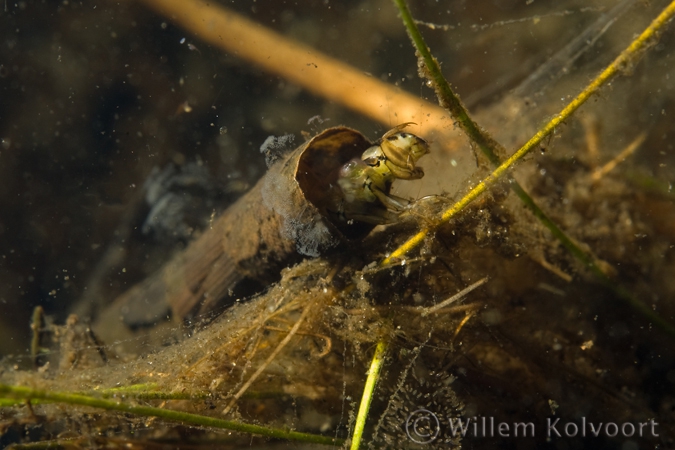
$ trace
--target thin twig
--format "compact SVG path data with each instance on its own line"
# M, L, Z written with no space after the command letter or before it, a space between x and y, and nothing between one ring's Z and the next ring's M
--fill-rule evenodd
M582 118L582 123L585 133L585 140L588 153L588 161L591 168L595 168L599 162L600 156L600 138L599 136L600 132L598 119L594 115L590 114Z
M238 400L248 389L251 385L269 365L289 342L296 333L312 308L312 304L305 305L305 307L299 319L284 338L277 346L274 350L249 379L234 396L222 413L223 414L227 414Z
M597 182L605 175L615 168L618 164L622 162L639 148L645 140L647 136L647 133L642 133L634 140L622 151L614 158L606 164L592 173L591 178L592 182Z
M431 307L425 309L421 314L422 318L441 309L456 301L465 297L469 293L475 289L479 287L488 281L488 277L485 277L480 280L467 287L456 294L445 300Z
M41 353L41 346L40 346L44 325L44 310L40 305L34 308L31 324L32 337L31 342L31 356L35 367L39 367L39 357Z
M467 311L466 315L465 316L459 324L456 329L452 339L451 342L454 342L461 330L476 313L475 309L472 311Z
M565 272L561 269L545 260L543 256L530 255L530 258L534 261L539 264L545 269L557 276L568 283L570 283L573 279L573 277Z
M446 111L434 104L402 90L345 63L321 53L315 49L266 28L229 9L215 3L198 0L137 0L204 41L304 88L317 95L345 106L385 125L391 125L393 117L398 123L413 122L425 130L425 138L443 144L436 146L442 151L457 151L466 141L454 128Z
M362 308L354 309L346 309L344 312L351 315L364 315L376 311L380 312L397 311L403 311L415 314L421 314L427 309L421 306L399 305L394 306L386 305L375 305L366 309ZM466 304L460 305L447 308L443 308L435 312L439 314L452 314L480 308L482 303L476 302Z
M315 337L323 340L324 344L323 348L316 356L317 358L321 358L327 355L331 351L332 347L332 339L328 336L316 333L298 331L296 334L298 335ZM287 334L288 330L278 327L268 326L264 326L265 330L275 331Z

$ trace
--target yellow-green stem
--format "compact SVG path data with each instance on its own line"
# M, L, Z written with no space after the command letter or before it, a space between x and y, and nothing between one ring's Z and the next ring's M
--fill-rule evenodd
M671 3L629 47L625 50L568 105L521 148L502 164L496 152L505 153L504 148L479 127L471 118L459 99L443 76L438 63L432 55L417 27L404 0L394 0L401 14L402 19L419 54L424 61L428 76L433 82L441 105L445 107L457 121L459 125L497 168L493 173L480 183L458 202L442 214L441 223L446 222L464 208L503 176L509 176L508 172L516 162L533 149L560 124L582 105L586 100L624 67L635 60L658 35L675 13L675 1ZM670 335L675 337L675 328L643 303L632 297L629 292L615 284L600 267L594 256L584 251L554 223L514 179L509 179L511 188L540 221L563 245L572 255L583 263L595 275L620 298ZM390 254L381 264L385 265L393 263L421 243L432 229L428 227L423 229Z
M351 450L358 450L360 445L374 390L383 364L387 346L384 341L380 341L377 345L375 352L372 359L358 412L352 440L351 445Z
M502 177L523 157L532 150L559 125L564 121L625 66L633 60L651 43L656 39L667 23L675 14L675 0L661 12L661 14L632 43L575 98L516 152L496 168L494 172L476 186L462 199L442 214L440 222L446 222L470 203ZM456 95L452 91L440 72L440 68L430 52L411 16L405 0L394 0L401 13L404 22L418 51L424 59L432 79L445 100L442 101L470 137L485 151L492 162L499 163L499 159L492 149L501 147L498 143L482 132L469 116ZM382 264L388 264L400 258L421 242L432 228L425 228L408 240L385 259Z

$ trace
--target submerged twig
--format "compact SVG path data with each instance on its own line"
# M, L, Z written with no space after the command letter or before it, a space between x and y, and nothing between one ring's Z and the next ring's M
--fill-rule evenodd
M569 274L565 272L560 268L550 263L542 256L530 255L530 258L540 265L545 269L557 276L569 284L574 278Z
M35 367L39 367L39 358L41 351L41 341L44 325L44 309L40 306L34 307L31 323L32 338L31 341L31 356Z
M476 314L476 310L471 310L466 312L466 314L464 318L460 322L455 331L452 338L452 343L455 340L466 323Z
M316 355L319 359L325 356L331 351L332 347L332 341L330 337L325 335L315 333L298 331L294 334L305 336L310 336L318 338L323 340L324 344L323 349ZM283 328L266 325L265 330L275 331L283 333L289 333L289 330L283 329Z
M426 316L437 311L462 298L475 289L479 287L488 281L488 277L485 277L480 280L474 283L447 299L431 307L425 309L421 314L422 318Z
M449 151L457 150L464 141L460 134L452 127L446 111L434 104L384 82L343 62L325 55L313 48L268 29L221 5L195 0L138 0L143 4L161 14L206 42L294 83L315 94L345 106L385 125L391 125L392 116L399 122L414 122L424 128L427 139L444 143L439 148Z
M605 175L615 168L620 163L633 153L640 147L647 137L647 133L642 133L635 139L623 150L614 158L603 166L592 173L591 178L592 182L597 182Z
M221 414L227 414L238 400L248 389L251 385L278 355L285 346L289 343L293 336L294 336L312 308L312 303L305 306L301 315L297 321L285 337L277 346L274 350L240 389L234 396Z
M362 308L354 309L346 309L345 312L351 315L363 315L375 311L379 313L395 310L398 311L404 311L413 314L422 314L428 309L418 306L400 305L396 306L384 305L373 305L366 309ZM450 314L480 309L482 303L476 302L465 304L439 309L433 312L440 314Z

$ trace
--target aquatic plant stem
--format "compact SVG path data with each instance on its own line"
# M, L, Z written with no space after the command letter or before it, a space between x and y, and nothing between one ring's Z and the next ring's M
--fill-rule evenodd
M667 23L675 14L675 1L671 2L647 28L605 69L577 96L558 114L554 117L515 153L502 163L492 149L504 148L488 135L482 132L478 126L469 116L443 76L437 61L431 54L416 25L404 0L393 0L401 13L402 18L418 51L424 60L430 76L436 87L441 104L446 107L458 121L459 125L486 154L490 161L498 167L459 201L441 214L441 223L446 222L509 172L518 161L537 146L546 137L568 118L596 92L614 76L636 59L649 44L654 42ZM423 229L389 255L381 264L390 264L403 256L418 245L433 228L429 227ZM512 183L517 194L520 198L524 194L529 197L516 183ZM535 215L547 217L537 206ZM573 244L567 237L568 245ZM536 206L530 197L530 203ZM586 254L586 259L591 257ZM561 229L560 234L564 235Z
M425 70L425 77L431 80L436 91L437 96L442 107L449 111L459 127L468 135L470 139L480 147L494 165L499 165L500 161L492 149L498 149L504 153L505 149L487 133L482 131L468 113L458 96L454 93L449 84L442 74L438 61L434 58L424 40L410 12L405 0L394 0L409 35L419 55L423 60L426 66L420 70Z
M373 394L377 382L379 378L387 348L387 343L383 340L378 342L375 352L372 359L358 412L351 444L351 450L358 450L360 445Z
M72 393L44 391L23 386L12 386L0 384L0 395L10 397L27 400L36 399L122 412L139 416L156 417L167 420L192 425L235 431L268 437L326 445L339 446L343 444L343 440L329 437L304 433L283 429L278 429L232 421L172 410L146 406L137 406L115 401Z
M624 68L634 62L647 47L657 39L659 34L675 13L675 1L665 8L643 33L637 38L567 106L523 146L502 164L496 152L506 154L505 148L485 132L475 123L461 103L459 99L443 76L438 63L429 50L404 0L394 0L412 41L426 68L424 75L433 82L440 104L450 112L461 128L497 168L457 203L442 213L439 225L449 220L479 196L502 177L506 176L515 163L533 149L559 125L570 116L593 94ZM602 269L600 264L593 255L583 250L554 223L515 180L510 178L510 187L538 219L563 245L571 254L591 270L605 286L609 287L616 295L670 335L675 337L675 328L643 303L635 299L626 291L618 287ZM391 264L419 245L434 228L426 227L412 237L382 261L382 265Z

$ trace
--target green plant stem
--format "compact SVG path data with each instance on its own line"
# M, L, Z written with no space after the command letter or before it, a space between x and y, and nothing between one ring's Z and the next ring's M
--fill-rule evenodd
M524 156L534 148L559 125L575 111L593 94L624 67L634 61L658 35L675 13L675 1L671 3L629 47L625 50L568 105L521 148L503 163L496 153L506 154L505 148L485 132L474 122L442 74L439 64L431 53L413 19L405 0L394 0L415 48L424 61L427 75L433 82L440 104L448 110L460 127L481 150L492 164L498 167L462 199L442 214L441 223L446 222L474 200L503 176L509 177L511 188L526 206L537 218L563 245L571 254L585 265L602 283L613 291L618 297L670 335L675 337L675 327L643 303L632 297L629 292L618 286L604 273L595 257L582 249L554 223L517 182L508 175L508 171ZM432 229L426 227L397 249L382 262L383 265L390 264L418 245Z
M415 48L424 61L428 78L433 82L440 105L448 110L459 126L473 142L477 144L483 153L487 156L491 163L497 166L502 163L493 150L506 154L505 148L488 134L482 131L478 125L471 117L459 98L453 91L449 84L442 74L438 61L434 58L424 40L412 16L405 0L393 0L400 12L402 19Z
M373 394L384 361L384 357L387 349L387 345L385 341L380 341L377 345L375 352L372 359L357 416L351 446L351 450L358 450L360 445Z
M128 399L143 400L197 400L211 398L213 397L211 393L207 391L191 392L165 392L160 390L159 386L155 383L148 383L146 384L138 384L113 388L83 392L75 392L75 394L96 398L114 398L120 400ZM15 398L0 398L0 407L4 406L9 407L22 404L23 400ZM51 401L34 398L31 400L31 404L53 403Z
M12 386L0 384L0 395L27 400L36 399L122 412L147 417L157 417L167 420L192 425L221 429L259 435L267 437L326 445L339 446L345 442L340 439L282 429L271 428L177 411L147 406L139 406L77 394L62 392L50 392L22 386Z

